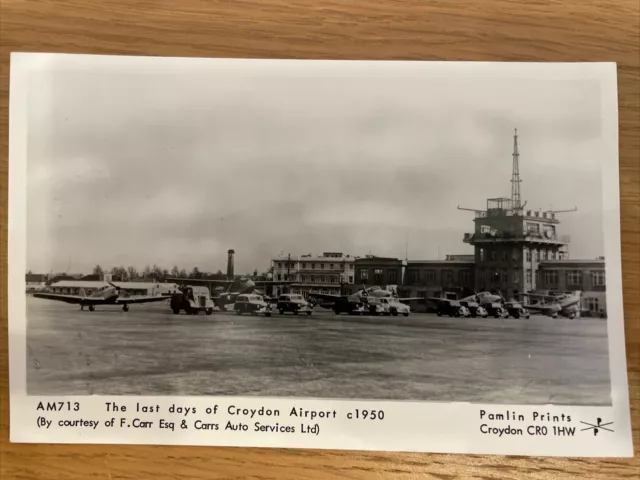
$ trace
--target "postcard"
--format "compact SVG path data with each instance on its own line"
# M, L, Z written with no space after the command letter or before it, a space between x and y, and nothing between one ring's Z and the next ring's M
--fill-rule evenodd
M235 446L521 455L621 457L633 455L625 347L621 265L616 64L610 63L521 63L219 59L16 53L11 55L8 248L9 260L10 439L14 442Z

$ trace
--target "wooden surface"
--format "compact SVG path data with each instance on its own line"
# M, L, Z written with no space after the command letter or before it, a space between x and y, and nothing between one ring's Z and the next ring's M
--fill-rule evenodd
M1 226L0 230L2 335L0 340L2 449L0 459L0 478L84 479L91 478L111 479L232 479L429 478L438 479L471 478L486 479L527 478L546 479L569 478L597 479L638 478L638 458L602 460L343 452L257 449L118 446L17 445L8 443L8 390L6 274L6 244L9 51L34 51L172 56L371 59L497 60L506 61L616 61L619 65L621 201L627 352L636 456L640 442L640 148L640 10L638 0L591 1L423 0L390 1L386 0L246 0L242 1L166 0L120 1L92 0L42 1L2 0L1 27L0 125L1 129L0 186Z

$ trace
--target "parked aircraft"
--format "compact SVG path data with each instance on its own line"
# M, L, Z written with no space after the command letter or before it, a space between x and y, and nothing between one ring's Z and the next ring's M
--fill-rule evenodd
M85 305L90 311L94 311L96 306L101 305L121 305L125 312L129 310L129 304L149 303L154 302L166 301L168 296L131 296L133 297L122 296L120 287L108 281L109 285L96 290L87 296L84 289L80 288L80 295L49 293L38 292L33 294L33 297L64 302L67 303L80 305L80 309L84 310Z
M319 299L324 302L332 304L334 312L339 313L360 313L364 311L366 313L384 313L385 308L379 300L383 298L393 301L403 306L402 302L422 299L422 297L414 297L400 298L395 290L381 288L380 286L366 287L363 284L363 288L350 295L346 295L324 294L316 292L310 292L309 296ZM408 315L408 309L402 308L403 315Z
M566 293L551 295L547 295L531 293L522 293L520 295L537 301L526 305L526 309L539 312L554 317L561 315L570 318L574 318L580 312L581 293L579 290L571 293Z
M224 311L226 310L228 305L234 304L238 295L247 294L257 294L263 296L267 300L276 301L269 298L258 286L277 285L289 285L293 283L292 281L254 280L244 277L239 279L231 280L188 279L182 278L172 278L167 280L171 282L189 284L203 284L208 285L212 293L211 298L218 309Z
M483 291L481 292L473 292L475 294L456 300L462 305L468 308L472 315L473 316L483 316L490 315L497 318L503 317L507 315L507 312L503 305L504 299L501 294L494 294L487 291ZM452 302L451 298L432 297L427 299L437 306L443 302Z

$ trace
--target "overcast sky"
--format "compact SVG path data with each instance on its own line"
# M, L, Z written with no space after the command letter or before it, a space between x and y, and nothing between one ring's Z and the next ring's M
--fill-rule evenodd
M47 74L31 79L28 155L28 268L34 271L89 272L96 263L106 267L121 265L198 268L209 271L226 270L226 250L236 249L236 272L266 271L271 257L281 252L299 254L328 251L404 257L407 239L409 259L436 259L448 253L473 253L461 238L473 229L472 212L457 211L456 206L484 208L488 197L510 196L514 128L518 127L523 198L531 208L580 209L561 216L560 234L572 235L571 257L588 258L603 255L600 163L603 159L598 84L590 81L558 81L435 77L424 72L309 69L265 70L263 66L222 69L214 65L149 70L127 66L96 68L59 64Z

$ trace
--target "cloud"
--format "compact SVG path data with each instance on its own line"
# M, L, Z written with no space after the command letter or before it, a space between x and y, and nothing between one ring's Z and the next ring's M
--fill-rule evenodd
M520 129L522 194L533 205L556 208L578 206L590 221L567 223L568 232L578 239L576 256L597 256L602 250L598 85L590 82L456 78L413 77L405 73L363 77L348 69L341 73L262 72L245 67L227 71L193 67L153 74L140 68L62 66L32 81L35 106L30 110L28 246L29 268L36 270L65 269L88 270L94 263L174 266L224 271L227 248L235 248L237 271L268 268L270 257L281 250L299 253L338 251L404 256L407 237L416 256L423 258L445 249L458 253L469 250L460 238L473 227L469 213L457 211L457 205L482 209L488 197L510 196L512 128Z

